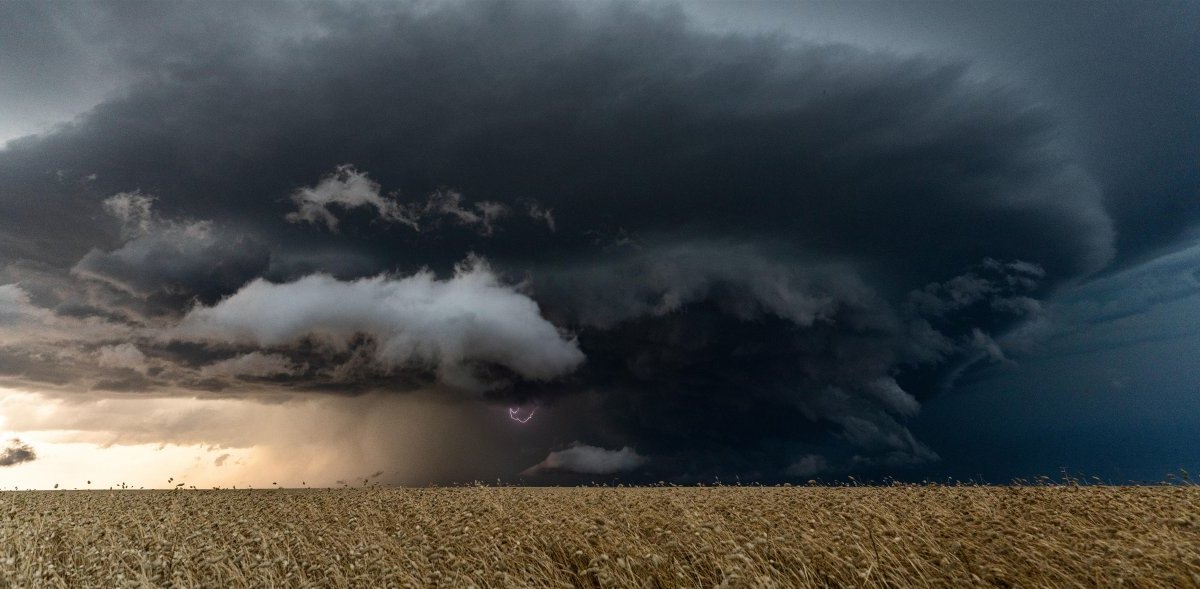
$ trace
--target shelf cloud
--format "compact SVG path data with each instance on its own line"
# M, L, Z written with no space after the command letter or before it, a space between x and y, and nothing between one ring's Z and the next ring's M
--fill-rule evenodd
M545 406L525 428L552 427L564 440L592 440L547 453L527 474L797 477L875 467L900 468L935 463L940 453L909 430L924 404L982 366L1010 363L1020 330L1045 319L1048 299L1102 271L1116 258L1120 223L1097 178L1065 137L1059 114L1017 83L977 73L966 61L790 37L706 31L679 8L620 3L443 3L412 5L300 4L273 35L245 35L246 30L271 29L268 17L243 7L226 16L166 6L148 7L168 36L119 35L107 49L133 81L68 123L7 143L0 160L0 378L9 385L45 389L57 395L140 393L226 396L443 393L448 400L486 407Z

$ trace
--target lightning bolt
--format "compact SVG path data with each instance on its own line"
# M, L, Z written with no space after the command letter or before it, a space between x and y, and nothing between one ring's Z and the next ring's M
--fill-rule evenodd
M519 408L508 408L509 418L520 423L527 423L531 420L535 413L536 407L530 410L529 414L523 418L519 416L521 409Z

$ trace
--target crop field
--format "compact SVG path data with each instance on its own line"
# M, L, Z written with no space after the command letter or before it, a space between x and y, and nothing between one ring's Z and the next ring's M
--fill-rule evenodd
M327 490L19 491L0 492L0 587L21 587L953 587L1200 587L1200 486L909 486L878 487L520 488L516 487L370 488Z

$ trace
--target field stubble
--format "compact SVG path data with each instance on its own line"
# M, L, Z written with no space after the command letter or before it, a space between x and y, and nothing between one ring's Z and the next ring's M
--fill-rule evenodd
M22 491L0 493L0 585L7 587L589 587L959 587L963 586L1144 587L1200 587L1200 486L1119 487L1066 485L1017 487L939 486L842 487L560 488L476 487L417 489L374 488L329 490Z

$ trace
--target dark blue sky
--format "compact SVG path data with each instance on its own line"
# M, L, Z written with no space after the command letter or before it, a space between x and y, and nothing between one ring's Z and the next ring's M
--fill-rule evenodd
M1060 293L1053 301L1048 330L1016 364L984 370L953 393L929 400L913 431L943 451L942 473L963 478L972 470L1001 483L1009 478L1057 472L1061 468L1118 482L1130 480L1157 481L1181 468L1194 472L1200 463L1194 440L1200 440L1200 409L1197 402L1200 379L1200 247L1194 245Z

